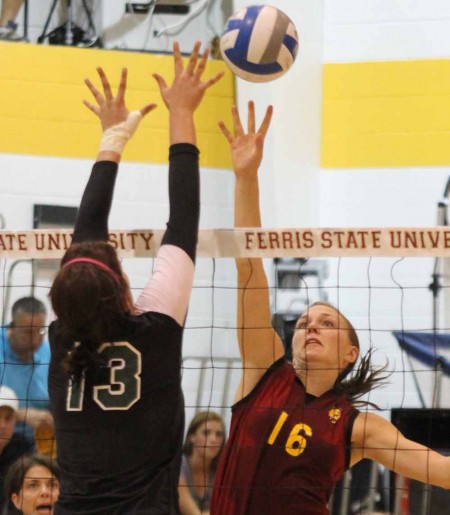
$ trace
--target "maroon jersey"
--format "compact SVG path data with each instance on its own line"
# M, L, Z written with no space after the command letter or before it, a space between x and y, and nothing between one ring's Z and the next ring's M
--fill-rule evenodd
M215 478L211 510L211 515L328 515L327 503L334 484L341 478L349 463L350 451L350 440L353 423L358 412L350 403L344 394L331 390L317 398L307 394L301 381L296 377L293 367L284 358L273 364L250 394L233 406L230 436L222 455Z

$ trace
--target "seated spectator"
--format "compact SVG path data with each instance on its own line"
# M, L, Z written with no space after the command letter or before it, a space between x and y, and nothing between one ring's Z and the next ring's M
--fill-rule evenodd
M20 457L16 462L12 464L5 479L4 490L4 494L7 501L4 509L2 515L34 515L41 513L51 515L54 513L54 507L59 495L59 468L56 462L48 457L37 454Z
M3 0L2 3L0 15L0 40L13 40L18 39L16 35L17 26L18 26L15 20L23 4L23 0Z
M204 411L196 414L190 423L184 443L179 486L180 507L182 515L201 515L209 514L209 508L216 467L225 442L225 425L221 416L214 412Z
M12 308L12 322L8 327L0 330L0 371L1 383L11 388L16 394L19 400L19 407L15 432L34 444L34 431L42 426L53 428L53 419L49 410L50 405L49 401L47 380L50 357L50 350L48 342L43 340L46 333L46 308L42 302L33 297L25 297L16 301Z
M0 386L0 509L4 506L3 488L3 484L6 473L11 464L24 454L32 452L32 445L23 439L14 434L14 430L16 422L16 414L19 408L19 402L14 391L6 386Z

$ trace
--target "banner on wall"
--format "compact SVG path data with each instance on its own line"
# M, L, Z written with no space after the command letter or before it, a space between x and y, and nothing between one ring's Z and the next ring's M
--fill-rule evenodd
M200 230L197 249L199 257L260 257L264 258L285 257L361 257L365 256L396 257L450 257L450 228L443 226L428 228L298 228L274 229L248 228ZM35 230L33 231L0 231L0 259L60 259L72 243L72 230ZM160 245L164 230L135 229L131 230L110 231L109 242L117 251L120 257L155 257Z

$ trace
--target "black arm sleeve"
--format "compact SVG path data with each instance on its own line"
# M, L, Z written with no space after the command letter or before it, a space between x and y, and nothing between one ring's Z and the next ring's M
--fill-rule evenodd
M118 164L110 161L99 161L94 164L89 180L84 191L77 217L74 230L73 243L80 243L84 241L108 241L108 218L111 206L118 169Z
M194 263L195 261L200 209L199 151L194 145L182 143L171 145L169 159L169 192L170 214L165 233L162 240L162 244L170 244L178 246L185 251Z

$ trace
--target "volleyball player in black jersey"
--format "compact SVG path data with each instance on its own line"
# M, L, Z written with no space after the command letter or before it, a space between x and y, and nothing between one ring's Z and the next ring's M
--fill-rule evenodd
M100 150L82 199L71 246L64 256L50 293L53 308L57 318L51 325L49 333L52 354L49 375L49 391L54 418L59 462L61 469L60 495L54 515L81 514L178 514L178 485L184 422L184 405L180 382L181 348L183 330L193 278L199 214L199 185L198 154L193 116L207 89L220 79L221 74L202 82L208 51L199 56L198 42L185 68L178 45L174 45L175 77L170 87L160 75L154 75L169 113L170 141L169 190L170 216L151 278L135 304L115 251L108 243L108 219L117 171L123 147L143 116L154 108L150 104L138 112L129 112L125 105L126 69L122 73L121 83L115 98L103 70L99 69L104 95L86 81L97 103L84 102L100 119L104 132Z

